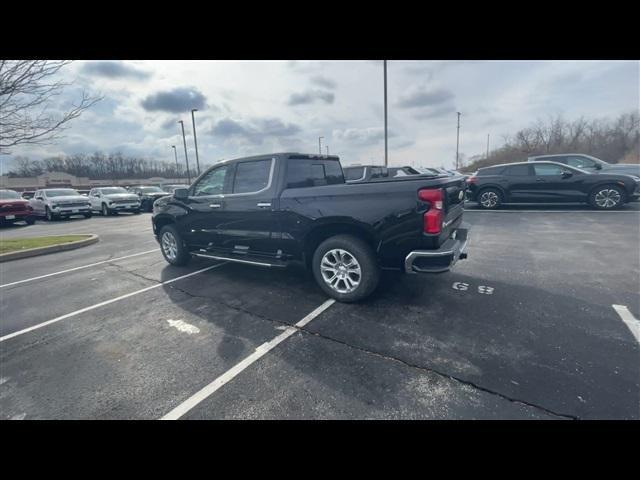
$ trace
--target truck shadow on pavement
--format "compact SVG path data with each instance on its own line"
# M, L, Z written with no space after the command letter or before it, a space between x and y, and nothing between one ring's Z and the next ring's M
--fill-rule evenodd
M368 300L357 304L335 304L305 327L213 396L215 418L432 418L554 418L639 418L640 373L638 344L609 305L599 305L549 291L494 281L484 294L477 289L487 282L469 275L449 272L432 278L385 273L378 289ZM246 357L261 340L257 323L270 322L274 337L287 325L293 325L326 300L310 273L300 268L277 270L229 264L164 287L168 297L180 308L212 324L224 334L216 345L218 357L229 367ZM176 276L169 266L163 272L163 280Z

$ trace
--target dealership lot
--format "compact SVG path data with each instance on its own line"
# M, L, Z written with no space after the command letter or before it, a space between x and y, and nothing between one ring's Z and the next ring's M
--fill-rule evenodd
M640 317L639 270L640 204L634 203L614 212L596 212L585 207L521 206L490 212L469 205L464 220L471 225L470 255L450 272L436 276L385 274L377 293L361 304L329 303L308 273L294 267L283 272L199 259L186 267L167 266L153 237L149 214L73 220L2 229L4 238L73 233L97 233L102 241L86 248L0 264L0 367L0 411L3 419L72 418L123 418L158 419L181 407L185 419L257 418L550 419L640 418L640 345L613 305L624 306L636 320ZM292 327L323 304L325 308L301 327Z

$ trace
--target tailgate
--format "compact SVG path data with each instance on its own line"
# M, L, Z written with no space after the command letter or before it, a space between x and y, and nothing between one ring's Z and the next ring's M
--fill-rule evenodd
M443 186L445 193L445 218L443 224L443 228L440 241L441 244L448 239L453 231L461 222L464 209L464 202L466 194L466 183L463 177L454 177Z

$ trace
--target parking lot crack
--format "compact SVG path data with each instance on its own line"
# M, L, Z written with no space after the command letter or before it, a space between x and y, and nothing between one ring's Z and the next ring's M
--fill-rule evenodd
M190 297L194 298L198 298L206 300L215 302L223 306L239 312L241 312L263 320L267 321L271 323L277 324L277 326L292 326L291 324L281 321L270 318L262 314L252 311L248 310L237 305L233 305L204 295L200 295L194 294L183 289L173 284L168 287L176 290L181 292Z
M126 273L136 277L144 280L149 281L156 283L161 283L163 282L157 280L157 279L150 278L138 273L134 270L129 270L120 265L110 262L109 261L106 265L114 267L124 273Z
M439 371L433 368L411 363L399 358L377 352L364 348L352 345L348 343L320 333L307 330L304 326L303 328L293 327L308 334L325 339L362 352L371 355L387 360L398 362L408 367L413 368L432 373L439 376L471 387L474 389L499 397L510 402L519 404L539 410L547 414L560 418L572 420L579 420L579 416L556 412L537 404L509 396L491 389L482 386L468 380L463 379L450 374Z

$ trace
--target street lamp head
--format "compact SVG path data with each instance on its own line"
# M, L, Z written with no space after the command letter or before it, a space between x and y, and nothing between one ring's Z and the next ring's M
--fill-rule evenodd
M191 112L195 112L199 110L197 109L191 109Z

